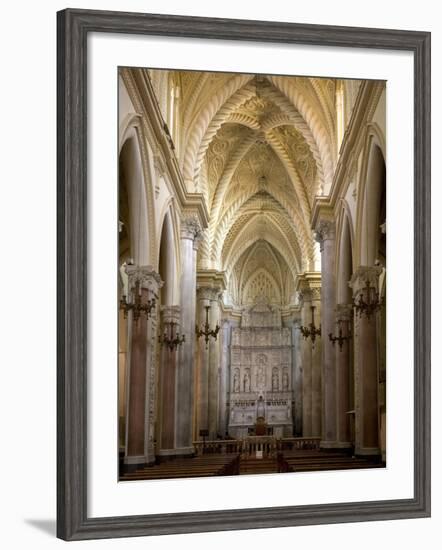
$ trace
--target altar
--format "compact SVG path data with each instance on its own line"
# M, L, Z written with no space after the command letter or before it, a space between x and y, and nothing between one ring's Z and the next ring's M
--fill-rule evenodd
M262 418L267 427L267 435L278 437L289 437L293 434L292 411L293 392L291 374L292 343L290 329L282 326L280 309L265 303L259 303L243 311L240 327L234 328L232 334L230 386L230 405L228 431L231 437L242 438L254 433L254 429L258 418Z

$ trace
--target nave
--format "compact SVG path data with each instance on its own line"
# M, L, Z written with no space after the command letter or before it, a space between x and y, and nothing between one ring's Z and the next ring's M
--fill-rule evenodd
M177 479L193 477L230 476L236 475L265 474L341 470L383 467L382 461L373 457L357 457L345 451L339 450L328 450L313 449L309 450L295 450L268 452L247 454L231 452L208 453L191 458L176 459L140 468L121 477L121 481L165 479Z
M284 472L386 465L386 336L387 226L386 219L385 82L306 77L121 68L119 72L119 254L118 263L119 337L118 394L120 479L146 479L148 475L161 477ZM258 437L270 442L271 451L254 448Z

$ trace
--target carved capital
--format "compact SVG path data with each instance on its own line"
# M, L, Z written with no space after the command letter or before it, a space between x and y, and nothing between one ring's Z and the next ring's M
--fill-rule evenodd
M195 236L195 238L193 242L193 248L196 252L198 250L200 243L204 240L205 234L204 230L201 230L197 236Z
M311 300L311 292L309 288L303 288L302 290L298 291L298 295L299 303L302 308L305 302L310 302Z
M382 267L378 266L360 266L355 272L349 282L349 286L353 289L353 294L356 295L365 287L368 281L371 287L375 288L377 292L379 285L379 277L382 272Z
M149 290L153 293L155 297L158 297L158 291L163 285L160 275L154 270L152 266L147 266L127 265L125 269L128 276L129 289L132 290L138 282L142 288Z
M315 238L318 243L319 241L321 252L322 250L324 241L331 240L335 239L335 225L334 221L330 220L321 220L317 225L315 233Z
M312 288L311 289L311 300L314 301L320 301L321 299L321 287L314 287Z
M194 241L200 237L202 233L202 229L199 221L197 217L193 215L189 215L184 217L181 222L181 238L188 239Z
M218 287L198 287L197 290L197 296L199 300L204 300L215 301L221 298L222 297L222 293L220 288Z

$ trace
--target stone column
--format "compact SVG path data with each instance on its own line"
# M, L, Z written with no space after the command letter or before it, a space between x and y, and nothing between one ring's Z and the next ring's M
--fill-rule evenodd
M335 345L336 374L337 420L337 448L352 448L350 429L350 417L349 413L350 407L350 361L351 341L345 340L341 348L337 341ZM341 327L343 337L347 337L351 334L352 308L351 304L338 304L336 307L336 323L334 335L338 334L339 327Z
M302 336L299 329L301 322L300 318L294 320L292 328L292 387L294 404L293 411L293 419L294 435L299 438L302 434L302 422L303 400L302 366L302 354L301 350L302 344Z
M131 311L128 316L129 334L127 384L126 441L124 463L130 468L155 461L154 435L156 387L155 374L157 308L153 308L149 319L142 313L136 322ZM134 291L137 281L140 286L141 298L143 302L158 297L158 290L163 284L159 275L151 266L141 266L127 265L126 270L128 277L128 299L134 300Z
M329 333L334 333L335 325L335 309L336 303L335 292L336 288L335 273L335 225L333 221L322 220L317 224L316 237L320 244L321 256L321 276L322 284L321 307L322 347L322 390L323 396L321 447L330 448L335 446L337 437L336 428L336 381L335 358L335 349L329 338Z
M354 320L354 357L355 379L355 453L361 455L376 455L380 454L379 443L378 406L378 379L376 313L369 318L364 315L360 316L355 313ZM358 297L366 285L367 281L377 290L379 276L383 270L379 267L360 266L355 272L350 282L354 298Z
M322 368L321 370L322 361L323 329L320 336L316 336L314 344L309 338L308 343L311 347L311 388L312 396L311 400L312 404L312 426L311 435L317 437L321 437L322 416L323 402L322 398L323 394L322 383ZM321 300L321 286L316 286L311 289L311 305L314 306L314 322L316 327L319 327L321 322L321 311L322 307ZM311 310L310 312L310 321L311 319Z
M159 447L158 455L163 456L174 456L177 454L176 447L176 416L175 412L177 409L177 356L179 352L175 347L172 351L164 344L161 350L160 371L161 400L160 407L161 423ZM179 306L175 305L161 307L162 327L163 333L167 334L169 338L180 332L180 319L181 315ZM176 323L173 328L174 332L172 336L172 334L169 329L171 322Z
M304 339L301 334L300 340L302 372L302 437L308 437L312 435L312 356L311 341L308 339ZM307 327L311 319L311 292L305 285L299 293L302 305L301 310L301 325Z
M219 406L220 364L220 345L219 338L215 339L210 336L209 345L209 370L208 375L209 379L208 384L208 419L209 439L215 439L219 430L218 423ZM209 320L210 328L213 329L216 325L220 323L220 309L219 305L220 293L220 289L214 289L210 301Z
M181 330L187 340L179 346L177 359L178 363L176 373L176 390L177 388L175 418L176 431L175 438L177 455L193 454L194 450L192 442L192 429L194 381L195 318L196 300L196 259L201 229L198 221L194 216L183 218L181 228Z
M224 439L228 427L227 420L227 407L229 386L230 374L230 348L231 328L229 320L224 320L221 324L221 330L220 334L221 340L220 376L219 395L219 414L218 423L219 431Z
M197 345L198 350L197 365L197 405L196 410L197 414L196 431L196 437L199 438L199 433L201 429L208 430L208 401L209 397L208 392L209 386L209 347L204 340L204 337L199 337ZM198 323L200 327L205 321L205 316L206 312L205 307L210 305L211 289L204 287L197 288L197 301Z

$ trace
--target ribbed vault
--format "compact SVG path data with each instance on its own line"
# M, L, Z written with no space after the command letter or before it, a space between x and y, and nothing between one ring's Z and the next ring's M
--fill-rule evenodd
M292 300L295 277L302 271L314 269L316 249L311 228L311 210L315 196L330 188L338 153L336 101L337 81L333 79L180 71L173 73L174 81L179 83L182 130L179 160L187 189L203 193L209 213L209 224L199 249L199 267L226 271L230 298L236 304L246 304L257 292L270 293L267 299L285 306ZM165 81L164 75L157 85Z

